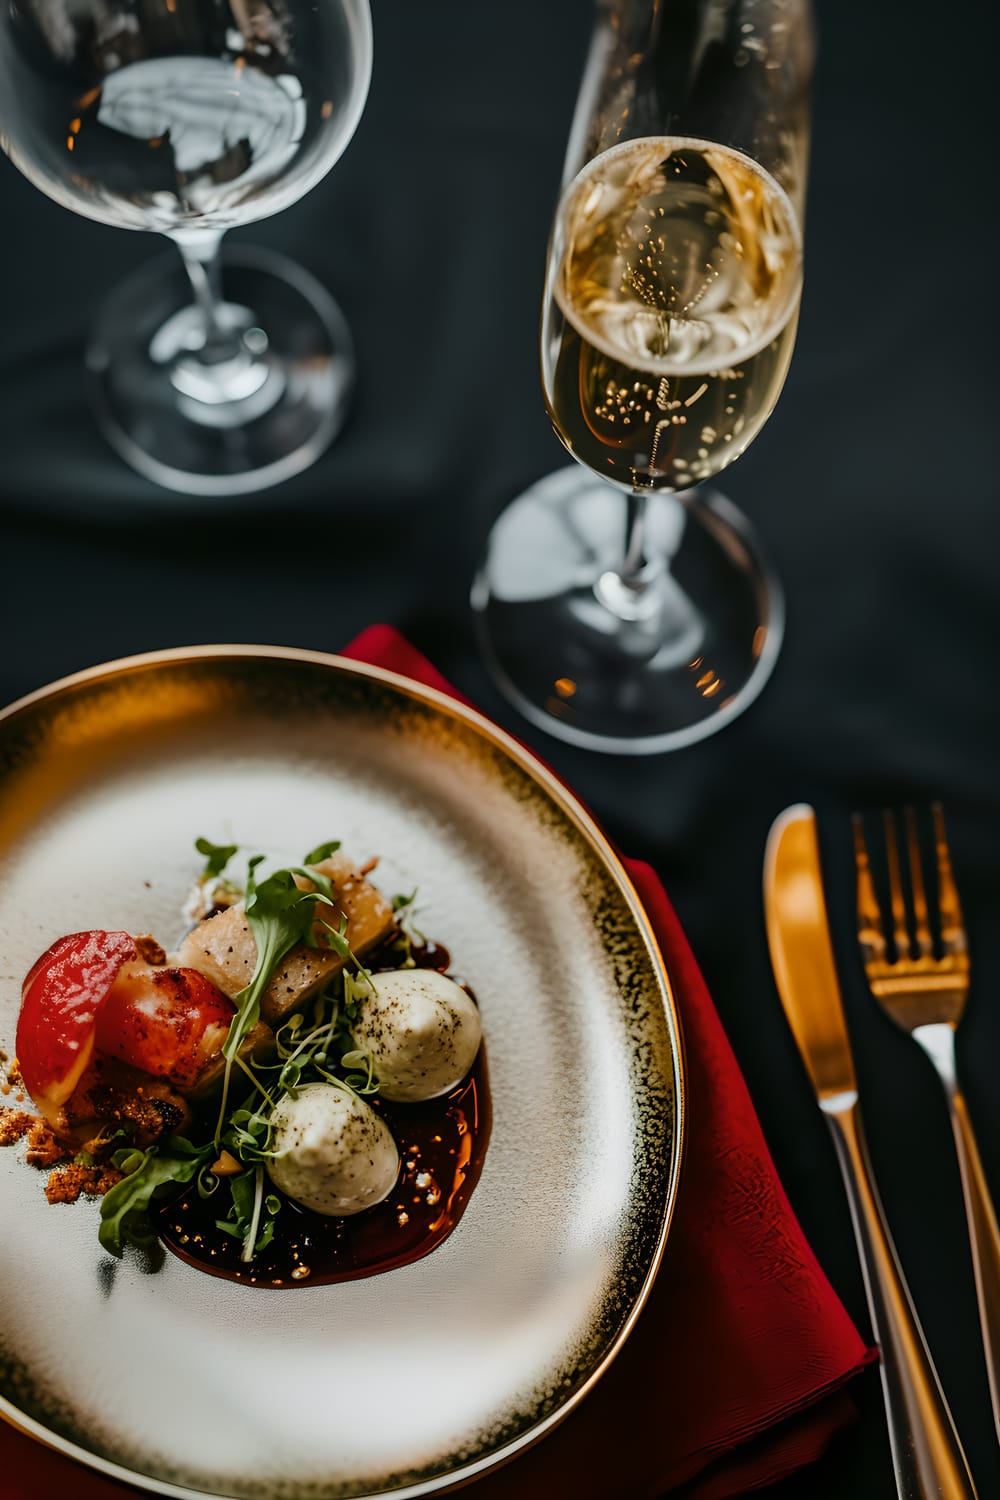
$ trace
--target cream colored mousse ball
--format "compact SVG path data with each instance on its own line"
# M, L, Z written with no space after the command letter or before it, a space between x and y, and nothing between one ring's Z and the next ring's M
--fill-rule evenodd
M398 1176L399 1153L387 1125L361 1098L332 1084L314 1083L282 1098L273 1111L271 1145L278 1157L267 1162L267 1171L273 1183L296 1202L325 1216L348 1216L360 1213L386 1198Z
M373 974L374 991L367 990L358 1000L358 1015L350 1030L357 1047L371 1056L381 1095L392 1101L415 1102L437 1097L451 1090L464 1078L475 1058L481 1042L481 1025L478 1007L459 985L439 972L417 968Z

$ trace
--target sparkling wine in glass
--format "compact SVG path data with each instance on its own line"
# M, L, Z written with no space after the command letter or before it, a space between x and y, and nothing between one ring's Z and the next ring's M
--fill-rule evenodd
M594 748L639 754L683 746L721 728L756 696L773 666L784 622L780 590L748 522L722 495L699 487L738 457L759 432L777 400L791 359L802 283L801 214L805 180L807 86L813 50L806 0L665 0L656 4L619 0L600 11L549 247L541 326L541 375L547 409L557 435L579 464L542 480L500 515L474 586L473 603L486 656L501 687L528 718L561 738Z
M350 335L336 304L310 275L283 257L245 249L221 254L224 231L282 211L317 184L340 156L358 125L371 74L372 32L368 0L8 0L0 16L0 144L18 168L57 203L106 224L165 233L181 251L167 267L157 259L114 292L96 324L87 353L90 386L102 428L113 445L135 467L168 488L203 496L242 493L276 483L312 463L336 434L346 413L355 368Z

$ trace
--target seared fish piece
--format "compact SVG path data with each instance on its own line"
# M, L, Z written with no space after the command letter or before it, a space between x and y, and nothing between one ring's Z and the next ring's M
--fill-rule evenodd
M176 955L178 964L199 970L230 998L249 985L257 960L256 946L242 902L201 922L183 941ZM342 913L347 919L346 937L354 953L362 958L393 931L395 924L391 903L359 873L350 857L337 853L312 868L331 878L334 907L317 906L317 917L338 928ZM270 1026L278 1027L286 1017L324 988L344 967L344 959L326 947L312 948L302 943L291 950L278 967L261 999L261 1015ZM315 930L318 941L323 941L324 929L317 923ZM311 888L307 880L297 879L303 889Z

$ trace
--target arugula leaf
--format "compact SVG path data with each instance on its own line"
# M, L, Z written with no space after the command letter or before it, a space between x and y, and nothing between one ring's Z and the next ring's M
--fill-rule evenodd
M246 1171L229 1179L237 1225L244 1234L253 1214L256 1182L256 1169L250 1166Z
M155 1246L157 1237L149 1215L150 1206L157 1191L168 1184L190 1182L214 1152L211 1145L196 1147L180 1137L169 1137L164 1151L153 1145L142 1153L127 1149L115 1153L113 1159L115 1166L127 1168L138 1156L138 1161L121 1180L104 1195L100 1212L99 1243L113 1255L121 1259L127 1244L148 1252Z
M251 1254L242 1256L244 1260L251 1260L255 1254L262 1252L270 1243L273 1237L275 1226L275 1220L273 1216L264 1218L262 1231L253 1246Z
M319 845L304 856L303 863L307 865L319 864L341 848L341 840L329 840Z
M195 842L195 847L198 852L206 857L207 861L201 879L207 879L220 875L229 861L238 851L238 845L218 845L203 837L198 837Z
M217 1219L214 1226L234 1239L244 1240L244 1232L236 1223L231 1220Z

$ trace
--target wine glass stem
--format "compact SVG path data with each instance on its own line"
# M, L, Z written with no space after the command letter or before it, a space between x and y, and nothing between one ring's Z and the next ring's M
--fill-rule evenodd
M650 559L646 554L648 495L635 489L627 497L624 551L621 562L617 566L602 573L594 586L596 595L601 604L621 622L631 624L650 620L660 612L664 563L662 559Z
M640 491L632 490L627 497L627 505L625 539L625 553L619 572L620 581L627 586L642 588L647 578L649 565L645 554L647 510L647 495Z
M195 419L214 425L235 425L247 419L247 406L239 415L238 404L254 400L256 415L268 410L280 397L284 379L268 354L268 339L249 309L225 302L221 294L220 253L223 231L177 231L171 236L179 249L193 293L194 304L173 319L157 336L164 357L171 359L171 381L179 396L197 404L192 410ZM230 409L223 422L219 417L224 407Z
M206 363L233 357L238 351L238 340L223 327L220 316L222 302L220 279L220 253L223 231L200 230L192 233L176 232L173 238L179 249L192 290L195 303L203 319L205 342L198 356Z

